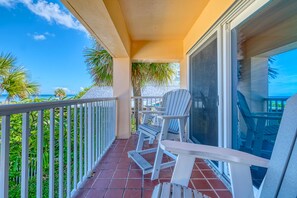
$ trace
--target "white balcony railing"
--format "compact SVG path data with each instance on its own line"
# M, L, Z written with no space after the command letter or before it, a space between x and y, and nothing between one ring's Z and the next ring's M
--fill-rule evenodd
M144 110L148 110L148 108L160 105L160 104L162 100L162 96L139 96L135 97L131 97L131 110L132 116L131 114L132 124L132 132L136 131L138 127L139 123L141 123L141 117L140 112Z
M100 160L115 139L116 111L116 98L103 98L99 99L70 100L39 103L7 105L0 105L0 115L2 120L1 127L0 185L0 198L6 198L16 194L18 190L22 198L33 197L70 197L74 195L77 190L92 173L94 167ZM11 170L19 170L16 174L11 174ZM21 148L19 154L17 154L17 148Z
M284 110L284 106L285 108L286 100L289 98L287 97L267 97L269 98L264 98L264 100L266 103L267 112L278 112L282 113Z

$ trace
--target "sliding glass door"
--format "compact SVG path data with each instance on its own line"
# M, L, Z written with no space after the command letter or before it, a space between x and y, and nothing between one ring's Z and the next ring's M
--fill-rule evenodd
M190 55L190 91L192 96L193 102L190 114L190 139L196 143L200 143L208 145L212 145L217 146L218 144L218 76L218 71L217 67L218 63L217 58L217 39L215 35L202 46Z

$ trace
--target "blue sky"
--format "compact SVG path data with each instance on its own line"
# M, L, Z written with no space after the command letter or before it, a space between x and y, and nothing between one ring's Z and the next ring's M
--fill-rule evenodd
M272 66L276 68L279 74L278 75L276 79L270 79L269 88L269 95L272 96L290 96L296 93L297 93L297 65L296 61L297 55L297 49L295 49L273 56L275 60Z
M92 46L92 41L89 35L85 29L68 11L59 1L51 0L40 0L36 1L30 0L0 0L0 53L12 53L17 59L17 64L25 67L30 75L30 79L40 85L40 93L52 94L57 87L62 87L69 93L77 93L84 87L90 86L92 83L84 62L83 49Z

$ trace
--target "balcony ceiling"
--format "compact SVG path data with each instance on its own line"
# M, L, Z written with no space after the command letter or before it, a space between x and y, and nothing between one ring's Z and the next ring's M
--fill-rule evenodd
M184 45L189 46L214 22L221 13L229 7L233 0L226 0L222 1L214 0L61 0L65 6L69 9L99 43L114 57L118 58L129 57L133 60L152 61L178 61L183 59Z
M132 40L182 40L190 29L193 24L197 19L207 4L209 0L141 0L118 0L122 11L129 34Z

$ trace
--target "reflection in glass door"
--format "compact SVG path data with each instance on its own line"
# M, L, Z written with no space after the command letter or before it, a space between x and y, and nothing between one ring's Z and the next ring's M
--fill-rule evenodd
M190 57L190 91L192 96L193 102L190 114L190 138L195 142L204 144L209 145L218 146L218 90L217 83L218 85L217 70L217 38L215 37L210 39L206 44L195 51Z

